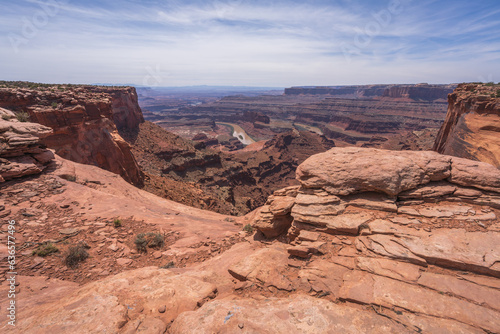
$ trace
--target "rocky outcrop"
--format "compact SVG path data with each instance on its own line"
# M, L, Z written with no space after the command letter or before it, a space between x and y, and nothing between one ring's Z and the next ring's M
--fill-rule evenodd
M289 195L282 191L269 198L267 205L254 225L267 236L275 236L287 228L281 225L279 229L273 230L275 220L281 221L281 215L266 211L266 207L281 206L285 201L290 212L289 223L293 218L293 227L290 232L293 238L303 229L310 229L336 233L359 234L360 228L375 217L364 213L344 214L349 207L353 207L409 214L417 217L438 218L446 217L452 218L459 214L467 214L467 210L463 211L447 206L414 206L420 204L444 201L469 203L489 206L500 210L500 171L489 164L456 157L441 155L432 151L417 152L405 151L397 152L373 149L353 148L335 148L330 151L312 156L299 166L296 175L302 186L298 189L294 204L290 204ZM472 220L494 218L497 216L480 214L466 218Z
M40 141L52 133L51 129L36 123L22 122L18 121L14 113L6 109L0 108L0 182L28 175L41 173L54 158L54 154L43 146Z
M142 114L137 102L137 95L134 88L130 87L120 88L113 88L89 86L64 86L40 87L33 89L15 87L5 88L0 88L0 106L11 108L16 111L28 113L30 121L42 124L53 129L53 133L44 138L43 142L46 146L55 150L56 154L76 162L95 165L120 175L128 181L136 185L141 185L143 180L142 174L130 150L130 145L122 139L119 131L136 129L143 120Z
M290 224L288 230L288 252L295 261L289 260L289 266L300 266L300 259L308 259L298 272L299 283L292 283L292 288L303 289L311 294L375 309L377 315L382 315L405 327L401 332L415 332L436 333L442 332L473 333L498 332L500 328L499 316L500 254L497 245L500 241L500 171L489 164L430 152L399 152L371 149L349 148L335 148L330 151L313 156L300 165L297 171L297 177L301 185L298 189L275 192L269 199L265 210L254 218L253 225L268 237L275 236L287 227L273 225L273 219L281 218L283 211L274 216L271 207L286 207ZM256 320L239 316L238 321L253 324ZM277 280L272 276L260 277L267 284ZM178 318L183 321L187 313Z
M491 84L460 84L457 88L448 98L448 112L445 121L440 130L436 139L433 149L440 153L476 160L487 162L499 168L500 168L500 140L498 139L500 135L500 86Z

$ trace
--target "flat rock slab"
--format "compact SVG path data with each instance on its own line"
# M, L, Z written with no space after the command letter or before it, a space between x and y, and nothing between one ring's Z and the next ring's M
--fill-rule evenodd
M163 333L167 325L176 318L179 313L196 309L199 304L215 296L216 286L191 277L178 275L170 271L153 267L148 267L135 270L128 271L93 282L73 290L52 303L47 303L42 307L20 308L15 329L17 333L31 333L35 334L52 333L114 333L130 331L134 332ZM9 328L5 326L0 328L0 332L5 333ZM24 303L22 291L18 298L20 303ZM165 312L159 313L159 310L165 306ZM160 331L149 331L152 327Z
M482 286L453 276L437 274L425 272L421 274L418 280L419 284L433 289L439 291L451 294L470 300L479 304L483 304L500 311L500 290L485 286Z
M384 276L395 279L405 281L411 281L416 282L420 278L421 274L421 267L408 263L396 261L385 259L362 257L358 257L356 260L356 265L358 269L372 273L380 276Z
M287 266L288 256L287 252L283 249L265 248L259 250L233 265L229 267L228 271L232 276L241 281L263 282L267 286L273 286L279 289L287 290L287 291L291 290L291 283L283 274Z
M207 303L197 311L183 313L175 320L170 329L171 334L208 333L306 333L316 334L339 333L381 333L411 333L405 327L373 312L366 311L307 296L297 296L287 299L281 299L253 300L249 299L237 300L218 300Z
M500 277L500 237L500 233L495 231L485 232L468 232L463 229L438 229L431 232L415 231L410 235L395 235L377 234L358 238L358 243L370 251L380 255L395 259L399 259L422 265L427 263L455 269L464 270L496 277Z
M316 232L313 232L305 230L301 230L299 233L298 239L302 241L310 241L314 242L318 240L320 236L320 234Z
M359 271L348 272L344 276L344 284L339 293L341 298L365 304L369 304L380 305L388 308L399 307L417 313L447 319L452 319L479 328L493 332L500 332L500 313L491 309L423 287L380 276L370 274Z
M63 235L72 235L77 233L80 231L76 228L67 228L59 230L59 233Z
M355 235L359 233L360 226L368 222L373 217L366 213L360 213L358 214L345 214L334 217L332 217L326 226L330 233L334 234L337 233L345 233Z
M468 232L462 229L439 229L429 233L422 233L417 237L392 239L394 240L417 256L426 259L427 262L447 267L481 273L497 277L500 277L500 243L500 233L496 232Z

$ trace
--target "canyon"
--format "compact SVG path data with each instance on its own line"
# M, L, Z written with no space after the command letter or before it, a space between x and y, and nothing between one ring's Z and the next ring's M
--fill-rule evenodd
M379 85L324 87L296 87L284 89L284 94L278 95L243 96L239 95L230 96L217 100L194 105L174 106L166 104L162 106L161 99L156 103L149 101L141 106L147 111L146 118L153 121L167 130L188 139L202 133L226 146L227 137L217 124L221 122L237 124L255 141L268 140L278 133L289 131L293 129L314 131L336 141L337 146L359 146L392 149L407 149L420 150L431 149L436 135L446 115L447 96L457 85L437 85L420 84L416 85Z
M161 121L144 121L134 88L122 87L0 87L0 216L4 221L0 233L0 312L9 306L8 290L13 288L16 296L16 328L0 321L0 331L7 333L286 333L495 333L500 331L500 170L491 157L500 138L495 135L499 105L494 86L464 83L449 95L448 115L442 115L441 104L425 85L362 86L347 90L354 96L333 98L326 88L295 88L281 96L229 97L191 107L172 122L177 122L190 113L213 117L209 125L195 125L189 136L166 132ZM220 132L229 137L228 128L215 122L240 125L256 142L250 145L220 144ZM17 278L13 286L5 279L7 271L9 225L15 225ZM88 257L75 266L66 261L74 246L85 250ZM349 132L333 140L320 128L333 127L336 133ZM140 247L148 234L161 238L161 242ZM104 140L93 141L99 130L108 135ZM54 253L39 253L50 244ZM439 152L421 150L434 145ZM77 148L78 137L87 150ZM291 117L293 126L283 125ZM215 113L202 113L212 107Z

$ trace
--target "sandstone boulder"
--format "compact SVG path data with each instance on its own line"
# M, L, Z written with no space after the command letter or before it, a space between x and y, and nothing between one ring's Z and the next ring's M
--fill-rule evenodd
M41 173L48 163L54 159L54 154L48 150L41 144L41 140L52 133L51 129L40 124L18 121L14 113L6 109L0 108L0 180L4 181L28 175Z

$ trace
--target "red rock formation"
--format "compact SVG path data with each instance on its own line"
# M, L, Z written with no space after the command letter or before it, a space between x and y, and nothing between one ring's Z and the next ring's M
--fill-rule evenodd
M438 85L419 84L415 85L396 85L386 88L382 96L384 97L397 98L404 98L413 100L417 101L422 100L427 101L442 100L446 99L448 94L452 92L455 86L456 85Z
M433 149L440 153L476 160L487 162L495 166L500 168L500 85L476 84L460 84L454 92L448 96L448 100L449 104L448 111L445 121L440 130L436 139Z
M54 154L48 150L41 144L41 140L52 133L51 129L36 123L22 122L18 121L14 113L0 107L0 182L29 175L41 173L54 158Z
M0 322L1 333L50 333L70 331L74 333L203 333L207 332L252 333L398 333L500 333L500 223L499 170L488 164L431 152L399 152L371 149L337 148L307 159L298 170L300 186L279 191L271 198L266 213L284 219L274 226L281 229L288 214L294 218L290 239L282 237L272 242L260 242L260 236L241 231L242 226L251 222L250 217L234 218L183 206L157 197L136 188L114 174L92 166L78 164L56 157L55 166L35 179L4 182L0 198L0 214L3 218L16 220L16 243L22 250L16 254L16 306L16 327ZM74 269L67 268L60 255L33 256L32 252L48 240L66 240L71 244L86 245L91 256ZM0 233L0 310L6 310L11 299L7 297L12 281L6 281L7 261L6 233ZM133 251L137 233L159 230L166 243L163 249L147 249L145 253ZM112 226L117 214L139 220L124 219L122 227ZM60 254L65 254L69 246L59 241ZM66 182L60 175L72 175L75 182Z
M118 132L137 128L144 120L137 102L137 95L134 88L130 87L120 88L113 88L89 86L54 86L34 89L18 88L0 88L0 106L2 106L29 113L30 120L47 126L53 129L53 133L42 140L49 147L54 149L58 155L76 162L95 165L121 175L126 180L137 185L142 184L142 174L130 150L129 144L122 139Z

